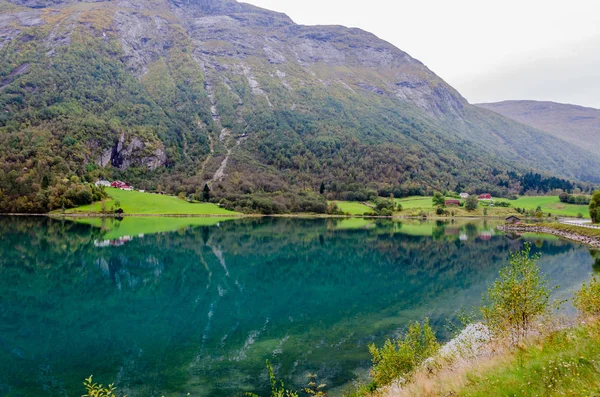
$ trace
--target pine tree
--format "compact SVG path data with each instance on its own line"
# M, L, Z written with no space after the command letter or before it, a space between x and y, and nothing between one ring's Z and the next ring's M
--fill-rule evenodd
M208 185L209 184L205 184L203 191L203 201L208 202L210 199L210 189Z

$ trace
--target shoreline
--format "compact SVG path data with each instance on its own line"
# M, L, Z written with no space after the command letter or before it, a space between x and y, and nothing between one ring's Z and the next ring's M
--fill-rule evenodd
M351 218L366 219L388 219L392 220L397 219L428 220L436 220L450 221L455 219L460 220L477 220L481 219L486 220L504 220L506 216L492 216L494 215L482 216L477 215L469 216L463 216L445 217L431 216L425 217L414 215L394 215L390 216L374 215L342 215L301 213L279 214L245 214L241 213L225 214L145 214L141 213L129 214L125 213L121 215L110 213L0 213L0 216L30 217L69 218L115 218L138 217L156 217L203 218L261 218L265 217L282 218L317 219L321 218L328 219L347 219Z
M551 234L565 239L584 244L593 248L600 249L600 237L594 237L572 231L563 230L547 225L510 225L502 225L495 227L499 230L505 232L512 232L517 234L528 233L540 233Z

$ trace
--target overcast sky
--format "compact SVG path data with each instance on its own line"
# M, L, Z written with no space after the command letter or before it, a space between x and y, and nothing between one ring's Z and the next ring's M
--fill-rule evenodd
M600 0L505 0L501 1L477 0L244 0L258 6L286 13L297 23L309 25L322 24L335 24L364 29L395 45L421 61L458 90L472 103L517 99L549 100L600 108Z

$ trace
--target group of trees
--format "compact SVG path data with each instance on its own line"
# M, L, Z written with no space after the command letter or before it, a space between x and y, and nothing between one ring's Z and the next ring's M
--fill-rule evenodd
M570 194L566 192L564 192L559 195L559 200L564 203L574 204L581 205L589 205L591 198L590 196L582 195L576 195Z

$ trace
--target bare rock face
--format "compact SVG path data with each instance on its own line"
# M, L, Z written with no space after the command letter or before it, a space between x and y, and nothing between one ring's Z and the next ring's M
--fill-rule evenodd
M167 159L162 144L147 142L142 141L139 137L135 136L127 143L125 134L121 134L118 140L114 146L103 151L96 161L96 164L102 167L110 165L121 170L125 170L134 164L143 166L149 170L154 170L165 165Z

